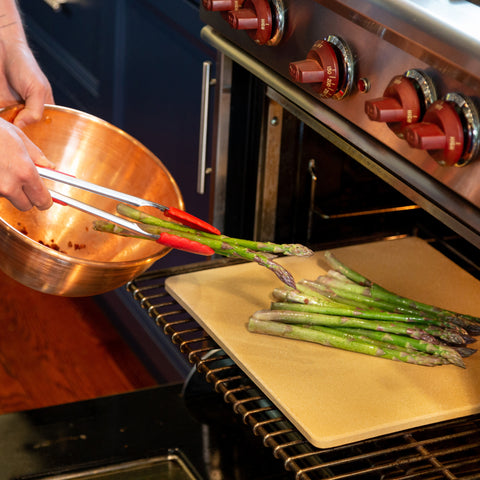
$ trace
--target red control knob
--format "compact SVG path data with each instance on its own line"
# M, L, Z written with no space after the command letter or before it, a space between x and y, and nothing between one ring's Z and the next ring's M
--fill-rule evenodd
M209 11L217 11L217 12L221 11L225 12L226 11L237 10L243 5L243 0L203 0L202 3L204 8Z
M384 92L383 97L365 101L365 112L371 121L384 122L397 134L401 136L405 127L420 120L422 113L422 108L418 92L413 81L405 76L396 76L391 81Z
M290 75L295 82L302 84L309 84L314 91L322 97L327 98L334 98L338 99L342 98L350 92L353 80L353 57L347 45L338 37L330 36L326 39L322 40L316 42L308 53L306 59L290 63L289 68Z
M339 66L337 56L333 47L329 42L323 40L314 44L307 56L306 60L290 63L289 68L289 72L292 78L298 83L304 83L312 84L312 88L323 97L328 98L333 96L337 90L340 78Z
M271 40L272 36L273 27L272 10L268 0L245 0L241 9L228 11L227 21L234 29L241 30L246 30L249 36L257 43L261 45L265 45Z
M405 129L405 138L411 147L429 151L430 155L442 165L455 165L461 160L464 150L465 139L464 130L461 118L454 102L443 100L438 100L432 104L425 114L422 122L410 126Z

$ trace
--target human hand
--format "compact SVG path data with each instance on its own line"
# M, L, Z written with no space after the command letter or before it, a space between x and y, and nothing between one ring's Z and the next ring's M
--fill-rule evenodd
M41 210L47 209L52 205L52 200L48 190L38 174L35 164L50 167L52 166L38 147L29 140L22 130L7 121L0 118L0 145L2 145L0 152L0 195L6 198L18 209L24 211L29 210L34 206Z
M42 118L44 103L54 103L52 90L48 80L39 66L28 44L21 17L16 0L0 0L0 107L5 107L17 103L24 103L24 108L19 113L13 123L21 128L26 125Z
M0 73L3 69L4 76L0 76L0 107L11 105L20 101L24 101L24 108L19 111L13 123L20 128L31 123L38 121L42 118L44 105L54 103L52 91L50 84L38 65L28 45L23 42L8 43L0 41Z

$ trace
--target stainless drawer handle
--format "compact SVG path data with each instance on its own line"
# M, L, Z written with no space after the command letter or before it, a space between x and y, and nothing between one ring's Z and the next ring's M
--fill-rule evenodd
M214 84L215 80L211 78L211 62L206 60L203 64L202 86L201 105L200 130L199 135L199 149L197 175L197 194L205 194L205 176L212 171L206 168L206 161L208 137L208 123L209 101L209 94L210 86Z
M62 5L66 3L67 3L68 0L44 0L44 2L50 6L54 11L59 11L62 9Z

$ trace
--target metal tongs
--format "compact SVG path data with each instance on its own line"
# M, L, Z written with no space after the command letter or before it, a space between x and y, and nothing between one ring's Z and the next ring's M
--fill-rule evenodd
M220 231L208 223L186 212L173 207L169 207L144 199L79 179L74 176L49 168L36 165L40 177L62 183L131 205L139 207L144 206L154 207L162 211L165 216L186 226L212 234L219 235ZM58 192L48 189L54 202L63 205L67 205L106 220L132 232L139 234L144 237L150 238L163 245L182 250L204 255L213 255L214 251L209 247L194 241L175 235L167 233L155 234L143 230L137 223L107 212Z

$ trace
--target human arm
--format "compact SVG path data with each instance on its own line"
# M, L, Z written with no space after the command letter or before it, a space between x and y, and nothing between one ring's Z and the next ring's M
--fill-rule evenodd
M27 210L35 206L40 209L50 208L52 201L50 195L35 168L34 163L47 166L52 166L42 153L19 128L42 119L44 103L54 103L50 84L38 65L28 45L19 13L14 0L0 0L0 108L21 102L25 104L13 121L13 124L0 119L0 196L6 197L18 209Z
M0 84L0 108L21 101L25 102L25 107L21 110L13 123L21 128L26 125L41 119L43 112L44 104L54 103L51 87L46 77L39 66L28 44L20 15L15 0L0 0L0 71L1 75Z

